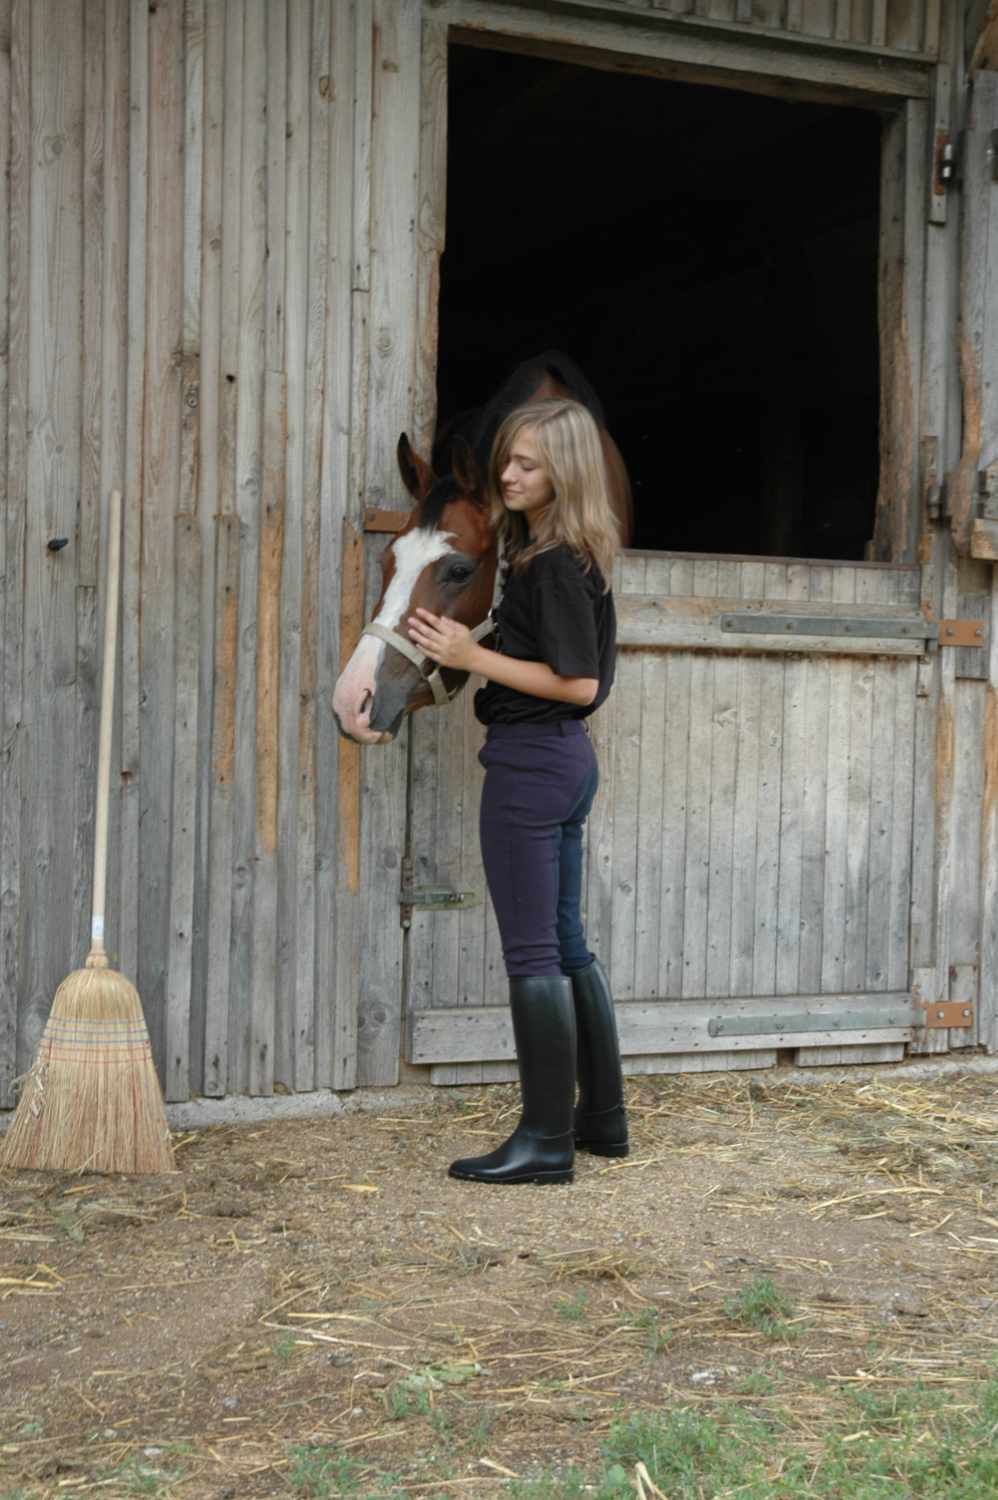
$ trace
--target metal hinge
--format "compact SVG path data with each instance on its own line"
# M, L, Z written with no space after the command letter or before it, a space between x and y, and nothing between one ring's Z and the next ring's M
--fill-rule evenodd
M934 166L932 190L934 195L941 196L948 190L957 184L960 165L960 149L961 141L959 135L954 139L947 129L939 129L936 133L934 157Z
M924 1013L925 1018L922 1024L928 1029L957 1029L972 1028L974 1021L974 1007L970 1002L950 1001L932 1003L924 1000L919 1000L915 1002Z

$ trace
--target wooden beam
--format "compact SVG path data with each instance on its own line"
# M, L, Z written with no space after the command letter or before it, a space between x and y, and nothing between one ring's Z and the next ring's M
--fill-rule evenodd
M579 0L571 4L548 4L542 12L506 0L440 0L433 17L450 25L452 42L552 57L582 65L777 94L785 98L811 98L832 103L870 102L927 97L931 74L917 54L826 39L805 38L782 31L750 32L743 26L659 12L608 10Z
M910 1039L914 1025L900 1022L899 1015L913 1015L912 997L906 992L869 992L837 995L634 1000L617 1003L616 1012L622 1055L628 1056L733 1052L791 1047L854 1046L904 1042ZM409 1016L406 1061L415 1064L506 1062L515 1057L512 1027L507 1007L441 1008L414 1012ZM710 1023L722 1019L750 1024L753 1017L773 1016L772 1031L710 1035ZM844 1028L836 1023L844 1012L883 1012L883 1024L877 1022ZM779 1016L784 1015L788 1022L804 1013L818 1021L828 1017L823 1029L779 1030Z
M624 593L617 600L618 644L623 648L669 648L758 653L766 652L847 655L922 656L925 639L887 636L811 635L784 629L785 623L793 618L788 601L702 597L664 596ZM722 631L720 618L729 611L771 618L772 633ZM856 604L820 603L802 607L801 614L856 621ZM918 624L918 611L910 607L878 604L869 609L873 618Z

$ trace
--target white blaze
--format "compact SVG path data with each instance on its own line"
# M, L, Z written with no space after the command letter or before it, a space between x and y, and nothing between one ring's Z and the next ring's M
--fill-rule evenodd
M363 636L337 683L333 697L333 708L346 732L358 739L373 743L382 739L381 732L370 730L369 721L377 675L387 643L373 636ZM427 566L454 550L449 539L455 534L416 529L398 538L394 545L395 572L374 623L405 635L400 627L418 577Z

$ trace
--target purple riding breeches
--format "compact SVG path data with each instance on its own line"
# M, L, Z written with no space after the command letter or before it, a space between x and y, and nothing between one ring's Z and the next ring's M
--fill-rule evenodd
M581 917L582 832L598 786L598 767L590 737L582 720L569 720L552 723L491 725L479 758L486 771L480 810L481 846L491 899L497 916L507 974L511 978L565 974L587 967L594 959L586 944Z

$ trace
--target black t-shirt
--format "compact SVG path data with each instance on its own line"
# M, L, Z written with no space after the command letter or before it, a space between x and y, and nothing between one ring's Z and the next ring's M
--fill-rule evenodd
M490 681L475 694L475 714L483 724L554 721L586 718L605 700L613 683L616 649L616 618L612 593L604 591L604 580L595 564L585 573L569 547L561 545L536 555L522 570L509 570L502 598L496 612L497 648L504 655L523 660L544 661L558 676L596 678L600 684L593 704L582 706L524 694L512 688Z

